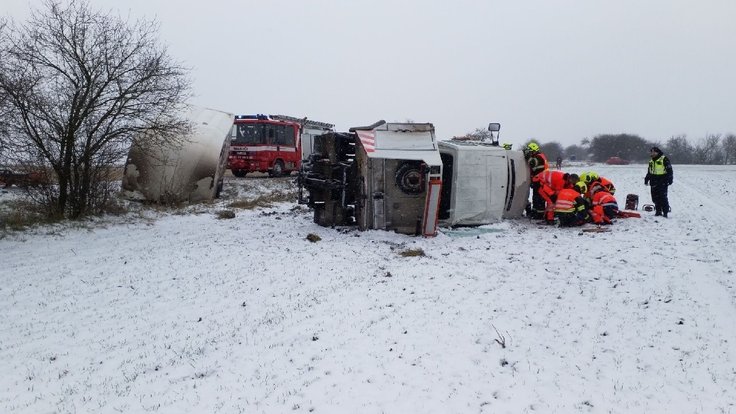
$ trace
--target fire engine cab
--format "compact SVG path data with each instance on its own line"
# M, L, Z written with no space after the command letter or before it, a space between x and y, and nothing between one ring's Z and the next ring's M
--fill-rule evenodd
M250 172L260 172L267 173L273 177L288 175L293 171L299 170L302 159L307 157L302 148L302 137L306 138L312 136L316 130L322 133L332 129L334 125L325 123L283 115L272 115L258 114L256 115L236 115L233 124L230 136L231 140L228 158L228 167L236 177L243 177ZM307 139L308 147L311 148L311 140Z

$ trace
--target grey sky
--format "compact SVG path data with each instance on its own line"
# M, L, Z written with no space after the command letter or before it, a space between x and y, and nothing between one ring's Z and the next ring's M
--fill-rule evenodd
M502 124L501 141L520 144L530 138L570 145L602 133L635 133L648 140L664 142L668 137L685 133L692 143L709 133L736 133L736 0L454 0L311 0L237 1L91 0L92 5L105 10L114 8L134 17L157 18L161 24L161 37L173 56L192 68L197 104L236 113L280 113L334 123L340 131L379 120L433 122L441 140L498 122ZM29 5L41 2L22 0L2 0L0 14L25 19Z

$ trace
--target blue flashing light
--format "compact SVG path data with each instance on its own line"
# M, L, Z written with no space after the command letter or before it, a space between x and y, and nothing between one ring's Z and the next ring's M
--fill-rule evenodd
M252 119L257 120L266 120L270 119L268 115L262 114L251 114L247 115L235 115L235 119L238 120Z

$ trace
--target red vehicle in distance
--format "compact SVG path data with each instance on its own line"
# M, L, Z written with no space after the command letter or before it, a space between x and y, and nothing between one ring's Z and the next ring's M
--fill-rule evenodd
M606 162L606 164L611 165L627 165L631 163L627 160L617 157L613 156L615 157L610 157Z
M250 172L264 172L273 177L287 175L300 168L301 158L300 126L298 122L274 119L267 115L258 114L258 115L236 115L231 133L231 143L228 158L228 167L236 177L243 177Z

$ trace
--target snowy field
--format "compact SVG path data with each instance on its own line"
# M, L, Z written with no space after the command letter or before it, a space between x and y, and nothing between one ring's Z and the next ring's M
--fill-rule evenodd
M417 238L380 231L335 230L314 225L309 211L290 202L251 210L235 209L235 219L217 219L217 213L236 198L292 187L291 179L230 178L223 201L174 213L147 210L83 225L51 226L0 238L0 278L0 413L17 413L736 413L736 215L734 211L736 166L675 166L675 184L670 188L671 216L665 220L642 211L643 218L618 220L607 233L584 233L577 229L540 226L523 219L473 229L446 231L434 238ZM598 166L566 169L570 172L593 169L615 182L621 207L628 193L640 194L640 205L650 203L649 188L643 185L646 165ZM403 257L400 252L422 248L425 256ZM317 243L306 240L310 232L322 238Z

